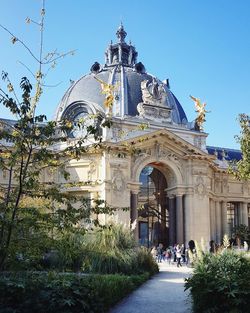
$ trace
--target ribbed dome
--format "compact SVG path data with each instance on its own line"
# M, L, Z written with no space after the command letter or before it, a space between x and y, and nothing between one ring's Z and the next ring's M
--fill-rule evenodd
M56 120L60 120L64 116L68 115L71 108L75 111L69 115L79 114L80 107L89 112L94 113L97 111L105 112L104 103L105 97L101 92L101 86L95 77L109 84L113 84L117 86L115 93L115 101L113 105L113 116L119 117L130 116L138 116L137 105L143 102L141 83L146 80L150 84L156 82L163 87L166 97L165 106L171 108L172 114L172 121L178 124L188 122L185 113L177 99L169 89L168 83L163 82L146 72L144 65L141 63L136 63L137 53L134 47L130 44L125 43L126 33L121 25L117 31L117 35L119 42L115 44L110 44L105 54L107 63L103 66L96 62L91 68L91 72L72 84L63 97L56 111Z

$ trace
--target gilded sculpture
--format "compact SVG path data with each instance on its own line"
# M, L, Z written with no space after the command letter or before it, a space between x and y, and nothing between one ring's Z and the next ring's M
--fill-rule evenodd
M190 97L195 103L196 112L198 113L196 118L195 121L195 129L200 130L198 131L202 131L204 130L203 125L206 120L205 117L206 113L208 113L211 111L206 111L205 106L206 108L206 103L201 103L200 99L194 97L190 95Z
M113 105L114 99L114 91L116 90L117 86L115 85L109 84L100 79L95 76L93 77L101 84L102 94L106 95L105 97L104 106L110 111Z

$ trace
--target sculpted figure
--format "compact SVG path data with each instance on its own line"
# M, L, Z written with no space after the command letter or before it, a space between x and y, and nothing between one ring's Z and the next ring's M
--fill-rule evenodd
M142 98L144 103L157 105L162 105L166 103L166 99L167 95L165 90L162 84L159 84L157 80L154 77L152 82L148 81L150 80L145 80L141 82Z
M110 84L107 83L100 79L95 76L94 77L101 85L102 90L102 94L106 94L104 104L106 108L110 111L111 107L113 106L114 98L114 92L117 87L117 86Z
M198 130L203 131L203 124L206 120L205 119L205 114L211 112L205 110L206 103L201 104L201 103L200 99L194 97L190 95L190 97L195 103L196 112L198 113L196 118L195 121L195 128Z

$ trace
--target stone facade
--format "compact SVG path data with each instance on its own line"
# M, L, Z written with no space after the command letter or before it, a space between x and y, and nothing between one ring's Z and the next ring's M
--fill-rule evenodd
M68 118L73 122L81 117L97 113L106 114L107 110L103 105L104 99L99 82L94 78L119 86L115 89L112 113L113 123L111 129L102 129L103 141L108 148L88 155L80 160L70 160L67 165L71 182L82 183L68 189L68 191L87 195L91 200L99 197L114 207L130 209L126 211L121 209L113 218L119 222L133 225L135 236L140 243L148 246L162 242L166 245L181 243L187 244L190 239L221 242L224 234L231 236L233 226L242 224L249 225L250 207L250 183L235 180L227 171L228 163L233 156L240 157L240 151L206 146L207 133L195 128L193 122L189 122L181 105L170 90L168 81L163 82L146 73L145 67L141 62L137 63L137 53L133 45L125 43L126 33L121 25L117 31L118 43L109 45L106 54L106 63L102 67L97 61L91 68L91 73L84 76L72 85L61 100L56 112L55 119ZM64 182L63 176L58 172L48 171L42 173L43 180ZM69 135L67 145L73 144L77 138L85 134L78 130ZM4 181L7 177L5 172L0 172L0 179ZM103 216L101 221L106 222L111 216Z
M102 67L97 61L91 68L91 73L84 76L71 86L64 96L57 109L56 118L69 117L74 120L74 116L99 112L108 113L103 104L105 99L102 95L100 84L94 79L115 85L113 106L111 111L113 123L111 128L103 130L103 141L110 148L79 161L71 160L69 164L72 179L76 181L85 181L89 183L71 191L87 192L91 198L99 197L115 207L121 208L128 207L129 211L120 210L114 218L120 222L134 225L135 236L141 243L149 246L161 241L166 245L177 243L186 243L191 239L200 241L202 237L206 242L213 240L220 243L224 234L231 236L233 226L241 224L249 225L250 183L237 181L226 171L232 154L240 158L240 151L205 146L208 133L196 128L193 122L189 122L179 102L170 90L169 81L162 81L148 74L142 62L137 63L137 53L134 46L125 42L126 32L121 24L117 32L118 42L107 47L105 63ZM69 136L69 144L78 135ZM111 217L103 216L103 223Z

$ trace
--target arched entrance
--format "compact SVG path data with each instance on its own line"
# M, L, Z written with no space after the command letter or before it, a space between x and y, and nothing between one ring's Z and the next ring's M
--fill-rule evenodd
M166 190L168 186L167 181L163 173L157 168L152 164L151 164L144 167L141 172L139 180L141 184L140 191L138 195L138 228L139 244L149 247L153 245L157 245L161 243L165 246L169 246L169 214L168 203L165 189Z

